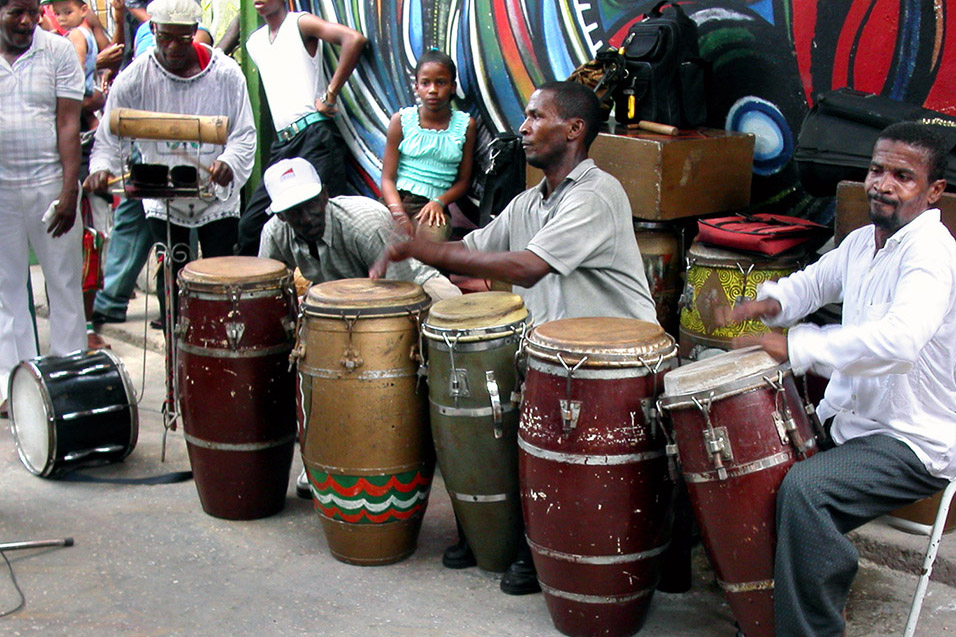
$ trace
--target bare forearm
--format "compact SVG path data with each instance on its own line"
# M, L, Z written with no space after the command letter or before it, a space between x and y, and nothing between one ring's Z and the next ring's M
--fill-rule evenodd
M357 32L354 32L354 36L350 38L343 44L337 67L333 75L328 84L327 89L331 96L337 96L353 71L359 60L367 41L365 37Z
M443 243L427 242L422 249L424 253L419 259L437 268L479 278L489 278L525 287L531 287L545 275L551 271L550 267L538 256L526 250L510 252L485 252L469 250L462 242L451 242Z
M80 127L80 102L73 100L77 103L75 108L71 108L69 114L58 114L58 121L57 146L63 170L63 191L76 191L78 182L81 156L81 150L79 137Z

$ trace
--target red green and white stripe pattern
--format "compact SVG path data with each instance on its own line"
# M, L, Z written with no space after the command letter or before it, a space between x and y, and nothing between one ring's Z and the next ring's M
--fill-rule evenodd
M424 514L431 486L431 475L424 475L420 469L397 474L389 474L374 476L354 476L329 474L321 471L308 469L315 507L319 514L329 518L357 524L378 524L408 519L418 514Z

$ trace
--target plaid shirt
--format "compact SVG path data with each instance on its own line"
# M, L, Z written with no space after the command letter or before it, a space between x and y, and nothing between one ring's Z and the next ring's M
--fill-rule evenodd
M311 245L295 236L290 226L277 217L270 219L263 229L260 241L259 256L279 260L291 268L298 267L306 279L314 283L350 278L366 278L370 268L382 254L386 246L391 242L394 223L385 207L372 199L358 196L339 196L329 200L326 210L326 227L321 240ZM421 285L439 274L437 270L413 259L388 265L385 278L413 282Z
M58 98L82 100L84 89L84 76L75 51L69 40L58 35L48 33L37 27L34 32L32 45L11 65L0 55L0 150L0 187L13 188L51 184L62 179L62 165L57 144L56 112Z

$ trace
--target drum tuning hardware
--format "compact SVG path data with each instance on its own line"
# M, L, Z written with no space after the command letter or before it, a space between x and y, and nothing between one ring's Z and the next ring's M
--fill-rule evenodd
M187 335L190 323L189 319L186 315L181 315L177 324L176 329L176 335L180 338L185 339ZM184 314L185 311L181 304L181 314Z
M245 329L244 323L232 322L228 322L224 324L227 339L230 347L234 352L238 347L238 345L244 333Z
M296 319L291 316L287 316L281 319L281 324L287 336L290 337L294 335L295 331L296 323Z
M494 371L485 371L486 385L491 405L494 424L494 435L495 439L499 439L503 437L502 414L502 409L498 385L495 376Z
M747 285L749 276L754 268L756 264L751 262L746 269L738 262L735 262L736 268L741 272L743 278L741 288L741 293L734 302L737 304L742 303L746 298Z
M725 480L728 475L723 463L724 459L732 462L734 458L727 427L714 427L711 420L710 409L714 395L712 391L709 397L701 400L696 397L691 398L704 417L706 428L703 435L705 449L710 456L713 464L717 472L718 480Z
M358 315L352 316L348 316L344 314L341 315L347 326L347 345L342 357L339 362L349 373L364 365L364 360L353 343L353 332L354 326L359 317Z
M511 403L517 407L520 407L523 399L523 388L524 390L523 382L518 382L515 386L511 393L510 397Z
M459 398L466 398L471 396L468 381L468 370L463 368L454 368L450 370L449 389L449 394L455 399L457 408Z
M678 300L678 310L690 309L692 307L694 295L694 287L689 281L685 286L685 287Z
M563 425L563 431L564 435L568 435L572 429L575 429L579 418L582 401L561 399L559 402L560 406Z
M676 482L679 477L679 473L678 469L679 459L678 446L674 443L668 443L665 447L665 452L668 459L668 471L669 477L672 482Z

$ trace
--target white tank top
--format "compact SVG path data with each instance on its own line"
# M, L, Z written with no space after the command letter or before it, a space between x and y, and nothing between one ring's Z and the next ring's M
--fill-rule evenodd
M326 89L327 81L321 57L321 45L314 58L309 55L302 40L297 23L304 12L290 12L283 21L273 41L269 42L269 26L265 25L256 30L247 40L246 48L257 66L276 130L281 130L303 116L316 111L315 100Z

